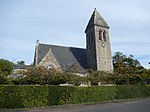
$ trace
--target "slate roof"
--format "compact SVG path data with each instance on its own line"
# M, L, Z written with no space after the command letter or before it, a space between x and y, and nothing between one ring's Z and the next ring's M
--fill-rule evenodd
M108 24L107 23L96 9L95 9L91 17L85 30L85 34L86 32L86 31L95 25L101 26L104 27L109 28Z
M27 65L24 65L18 64L16 65L14 65L13 69L25 69L31 66Z
M86 59L86 49L81 48L69 47L59 46L55 45L51 45L43 44L39 43L38 50L38 63L40 62L47 53L49 50L50 48L51 50L59 63L60 64L62 68L68 68L72 66L73 64L78 63L84 68L87 68Z

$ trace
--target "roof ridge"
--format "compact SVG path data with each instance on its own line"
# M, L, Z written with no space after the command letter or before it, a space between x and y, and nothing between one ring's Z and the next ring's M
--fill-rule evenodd
M76 47L64 46L59 45L49 44L39 43L39 45L43 45L50 46L58 47L69 48L82 49L86 49L84 48Z

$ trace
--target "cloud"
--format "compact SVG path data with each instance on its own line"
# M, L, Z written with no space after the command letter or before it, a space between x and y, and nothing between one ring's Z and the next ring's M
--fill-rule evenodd
M133 54L144 66L149 67L146 62L149 62L149 49L150 49L149 45L150 43L149 39L150 31L149 33L150 25L150 13L149 15L150 7L150 0L124 0L126 1L114 0L111 1L107 0L93 0L95 1L87 0L78 0L74 1L66 0L49 0L17 0L9 1L0 1L0 19L1 17L0 25L1 23L0 32L0 46L2 54L0 54L0 58L7 58L11 60L16 59L21 59L31 63L33 59L34 50L36 38L37 39L44 43L61 45L72 46L85 47L85 36L84 31L90 17L95 7L98 10L110 26L110 37L112 48L112 52L120 51L126 54Z

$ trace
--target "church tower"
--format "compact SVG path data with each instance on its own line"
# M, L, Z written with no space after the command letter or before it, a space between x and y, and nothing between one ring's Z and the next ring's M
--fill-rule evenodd
M111 52L110 42L109 35L109 27L108 25L103 18L95 8L94 11L90 19L85 31L86 35L86 41L87 59L87 65L89 69L98 70L104 71L113 72L113 66Z

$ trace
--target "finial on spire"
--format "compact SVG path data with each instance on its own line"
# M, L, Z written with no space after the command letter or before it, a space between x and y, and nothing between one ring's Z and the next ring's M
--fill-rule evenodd
M36 44L38 47L39 43L39 39L36 40Z

